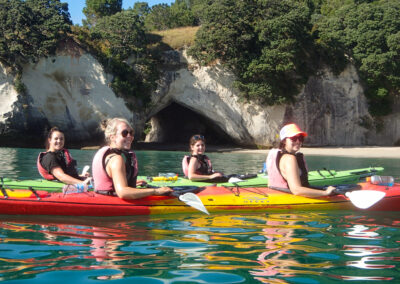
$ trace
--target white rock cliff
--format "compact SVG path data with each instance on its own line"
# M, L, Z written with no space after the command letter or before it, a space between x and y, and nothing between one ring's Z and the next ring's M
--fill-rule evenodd
M233 86L234 76L217 64L210 67L200 67L187 56L185 52L176 53L180 66L186 66L170 73L167 81L161 78L159 87L152 95L152 107L141 113L134 113L126 107L125 101L115 95L109 85L112 79L111 75L105 73L101 65L94 57L75 46L71 46L58 52L57 56L42 59L35 64L28 64L23 68L22 81L28 89L27 98L21 98L14 89L12 83L14 78L0 64L0 126L1 134L14 131L23 132L27 125L34 124L44 126L56 125L67 131L69 139L80 141L90 139L94 133L98 133L97 128L100 121L108 117L120 116L132 121L139 132L143 131L144 123L173 102L207 118L230 137L236 144L272 146L283 123L294 121L309 133L308 145L322 146L379 145L390 146L400 142L400 111L395 106L395 112L383 120L383 127L380 133L364 127L371 121L365 97L355 68L350 66L337 77L327 70L311 78L298 95L297 103L290 105L267 107L240 101ZM147 136L147 141L160 142L156 121L152 121L153 129Z

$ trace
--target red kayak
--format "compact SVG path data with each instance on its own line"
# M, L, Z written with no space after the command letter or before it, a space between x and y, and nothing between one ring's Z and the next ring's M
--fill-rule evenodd
M7 199L0 192L0 214L15 215L52 215L75 216L117 216L165 214L178 213L190 213L199 212L195 209L201 210L197 206L205 206L207 212L248 211L252 212L257 211L306 210L359 210L400 211L400 183L389 187L376 185L369 183L360 183L361 189L352 191L345 194L319 198L308 198L294 195L266 188L251 188L210 186L196 194L190 193L195 199L180 198L189 193L184 194L178 198L170 196L153 196L135 200L123 200L117 197L101 195L92 192L65 194L61 193L51 193L44 191L33 192L25 189L6 190Z

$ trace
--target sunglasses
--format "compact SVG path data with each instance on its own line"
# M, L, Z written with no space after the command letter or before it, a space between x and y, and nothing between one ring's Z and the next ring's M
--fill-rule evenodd
M202 135L195 135L194 134L193 139L197 141L198 140L204 140L204 136Z
M288 137L294 142L298 141L303 142L304 140L304 136L302 135L298 135L293 137Z
M129 131L125 129L125 130L122 131L121 134L122 137L125 138L129 135L128 134L132 137L133 137L133 130L129 130Z

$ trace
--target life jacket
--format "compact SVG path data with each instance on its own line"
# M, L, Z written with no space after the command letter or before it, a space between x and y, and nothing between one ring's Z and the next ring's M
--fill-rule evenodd
M289 154L284 152L280 149L273 149L270 150L266 160L268 176L268 187L279 190L287 192L291 192L288 185L287 181L283 177L279 168L279 164L280 160L283 154ZM300 177L301 185L306 187L310 187L308 180L308 170L303 153L298 152L295 154L298 166L300 170Z
M200 167L195 171L196 174L205 175L211 174L213 171L211 161L206 155L185 155L182 160L182 169L185 176L188 176L188 169L191 157L196 157L199 163L200 163Z
M37 159L37 168L39 172L39 173L44 179L49 180L56 180L56 177L50 173L42 166L41 161L44 155L48 154L50 152L40 152ZM76 172L76 162L72 157L70 153L67 149L63 148L65 149L60 150L63 151L63 156L65 160L66 168L62 170L65 172L70 172L70 170L75 170Z
M114 153L118 155L123 155L125 161L126 175L128 186L132 187L136 187L136 184L138 172L138 164L136 156L133 151L123 151L115 149L110 148L109 146L105 146L98 150L93 159L92 166L92 171L94 186L94 191L106 191L115 192L115 190L112 179L113 178L109 177L106 171L106 163L105 159L109 154Z

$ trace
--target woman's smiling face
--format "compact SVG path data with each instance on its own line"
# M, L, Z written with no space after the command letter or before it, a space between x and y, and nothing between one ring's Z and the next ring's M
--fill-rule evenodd
M116 130L116 134L113 135L112 143L112 147L115 148L123 150L130 150L131 146L132 143L134 139L133 134L134 134L133 129L128 126L125 122L119 122L117 125Z
M191 145L191 151L193 155L204 154L205 150L205 145L204 141L200 140L198 140L195 144Z
M49 144L49 150L52 151L57 151L63 149L64 147L65 140L64 135L62 132L58 131L54 131L51 136L48 140Z
M301 147L304 140L304 136L300 135L297 135L293 137L286 138L285 150L290 153L295 153L299 151Z

